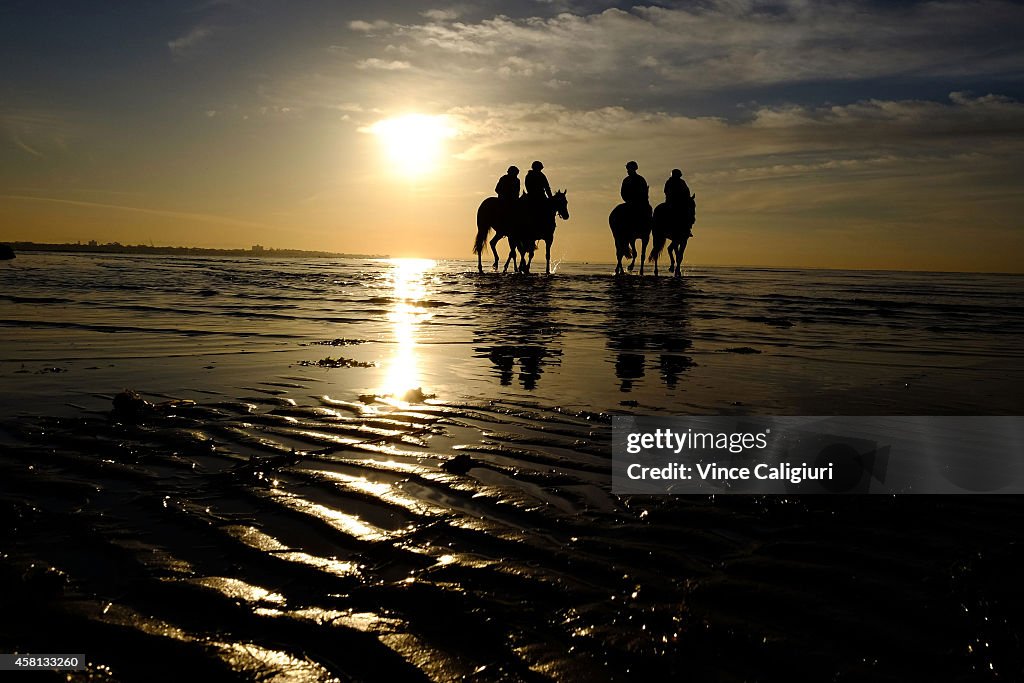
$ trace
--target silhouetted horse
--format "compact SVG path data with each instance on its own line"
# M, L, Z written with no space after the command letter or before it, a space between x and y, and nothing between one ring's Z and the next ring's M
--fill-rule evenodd
M616 206L609 215L609 222L615 241L617 257L616 275L623 273L622 258L627 257L633 259L627 269L632 272L635 265L637 256L635 245L637 239L642 240L642 249L640 275L644 275L644 262L646 258L646 252L652 229L652 220L649 211L649 206L644 212L637 207L623 203Z
M499 259L496 249L496 244L514 232L518 232L518 226L522 221L523 199L514 202L503 200L496 197L488 197L481 203L477 213L477 222L478 230L472 252L478 255L478 272L483 273L482 260L482 250L491 229L495 230L495 235L490 241L490 246L494 257L493 270L497 271ZM510 261L515 260L515 244L510 237L510 253L505 265L506 272Z
M695 195L691 195L691 202L689 206L679 206L673 207L665 203L660 204L655 208L653 216L653 241L650 259L654 264L654 274L658 276L658 258L667 240L671 240L668 250L670 261L670 272L677 277L681 277L681 265L684 251L691 233L691 228L695 221Z
M499 259L495 244L508 237L511 251L503 269L507 272L509 263L513 263L517 272L528 273L536 246L536 240L544 240L546 244L547 267L546 272L550 273L550 249L554 234L556 214L564 220L569 220L566 191L559 190L552 198L536 202L524 197L513 203L503 201L495 197L489 197L482 202L477 213L478 230L472 253L478 254L478 271L482 273L482 250L492 228L496 235L489 241L494 256L493 269L497 271ZM523 257L516 263L516 250Z
M550 275L550 251L556 225L556 215L568 221L567 190L557 190L551 198L537 202L524 198L519 201L523 203L521 230L513 229L513 233L509 238L514 248L518 249L520 254L520 262L518 270L523 273L529 273L538 239L543 240L546 246L546 273Z

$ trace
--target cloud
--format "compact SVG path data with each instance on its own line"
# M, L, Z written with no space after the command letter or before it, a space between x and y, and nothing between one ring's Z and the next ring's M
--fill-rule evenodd
M993 96L972 97L954 92L947 102L869 100L839 107L759 108L744 122L731 122L719 117L689 117L656 112L642 113L618 107L578 110L555 105L520 104L500 107L478 106L455 108L447 113L461 132L461 160L495 167L542 152L553 182L570 176L580 190L608 194L626 159L637 159L655 189L671 167L681 167L700 192L720 199L719 211L754 210L795 211L823 204L863 201L872 196L892 198L891 188L902 187L899 202L917 207L947 206L970 193L983 192L1020 205L1015 181L1024 171L1024 102ZM946 187L948 195L935 197L935 189Z
M69 114L51 112L43 109L21 108L0 109L0 134L22 153L38 159L45 159L52 153L66 150L68 141L81 132L81 125L75 123Z
M405 49L419 67L450 79L484 78L495 71L528 81L539 71L547 71L579 88L624 97L643 98L655 93L682 94L801 83L896 78L969 78L984 74L999 79L1017 79L1023 71L1014 33L1024 22L1024 6L1001 0L980 0L974 3L935 2L917 3L808 3L801 0L760 1L715 0L674 7L644 6L587 13L563 12L549 18L497 16L474 22L456 22L429 11L423 23L352 22L353 29L380 33L378 49ZM509 66L515 59L532 66L528 69Z
M680 167L697 197L701 260L724 263L814 263L837 266L908 267L908 249L936 252L920 262L936 268L1018 269L1004 254L1024 246L1019 217L1024 208L1018 180L1024 173L1024 102L999 96L952 93L945 102L870 99L843 106L756 107L743 121L655 112L638 112L619 106L579 109L552 104L477 105L450 109L448 115L461 132L456 144L469 184L484 174L540 157L552 185L569 188L573 203L573 221L561 235L566 249L583 250L606 236L607 213L617 201L625 161L636 158L651 187L651 201L660 201L662 185L673 167ZM969 246L963 243L965 230L970 234Z
M357 20L349 22L349 28L355 32L370 33L385 31L389 29L393 26L390 22L382 20L378 20L371 22L361 20Z
M168 42L167 45L172 54L177 57L185 56L210 39L215 32L213 26L199 25L194 27L181 36Z
M447 9L432 9L421 12L421 16L435 22L452 21L456 19L460 16L460 12L452 8Z
M384 60L376 58L360 59L356 64L357 68L362 69L376 69L388 71L394 71L410 69L412 65L408 62L397 60Z
M53 197L22 195L0 195L0 198L30 202L68 205L94 209L111 210L175 218L207 224L224 225L251 228L267 228L266 224L232 218L230 217L210 214L156 209L68 199Z

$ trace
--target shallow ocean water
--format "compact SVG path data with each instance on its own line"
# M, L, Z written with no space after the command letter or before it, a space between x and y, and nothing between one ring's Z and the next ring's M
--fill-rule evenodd
M477 275L469 262L310 261L26 254L0 268L0 610L0 650L87 652L92 680L179 680L185 675L247 680L1012 680L1024 676L1020 531L1024 510L1016 497L620 497L610 493L610 417L613 413L1020 414L1024 320L1018 276L692 268L683 280L610 277L611 266L559 264L553 277ZM150 403L127 408L115 409L115 395L130 387Z
M57 390L65 397L101 389L137 368L161 383L134 388L174 392L191 399L190 391L224 389L223 367L244 364L252 381L266 381L283 368L340 356L375 365L371 368L301 369L296 373L320 381L326 392L395 393L418 387L445 400L519 396L587 410L634 408L647 412L763 412L781 414L882 412L983 414L1020 412L1014 386L1024 373L1022 283L1021 276L923 273L715 268L688 268L685 278L609 277L609 265L558 264L553 277L477 276L471 262L243 259L27 254L0 269L1 382L15 381L50 405ZM53 383L19 381L12 373L48 372ZM334 347L307 346L337 338L358 343ZM238 355L265 354L258 362Z

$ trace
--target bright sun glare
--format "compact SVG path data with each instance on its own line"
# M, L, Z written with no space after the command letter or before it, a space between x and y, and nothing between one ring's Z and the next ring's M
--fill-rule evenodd
M395 305L388 317L392 325L396 344L394 353L388 362L383 384L379 389L382 394L394 396L398 400L408 392L420 388L422 383L417 354L417 332L419 325L432 317L432 313L416 305L427 293L426 273L437 264L434 260L422 259L392 259L391 280Z
M444 116L431 116L420 114L409 114L402 116L382 120L368 127L366 131L374 134L383 143L396 170L403 173L415 175L428 172L436 165L446 139L453 137L456 132Z

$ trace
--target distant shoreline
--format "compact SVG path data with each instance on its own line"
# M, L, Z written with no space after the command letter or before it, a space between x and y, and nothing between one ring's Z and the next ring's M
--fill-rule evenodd
M194 247L139 245L123 245L119 243L100 244L92 242L86 244L76 243L55 244L51 243L16 242L7 243L16 252L47 252L105 254L214 256L237 256L261 258L352 258L375 259L390 258L386 255L356 254L290 249L281 249L267 248L257 245L249 249L218 249Z
M56 244L12 241L6 242L0 241L0 245L5 244L17 252L150 255L195 256L221 256L263 258L335 258L358 259L390 259L391 255L340 253L334 252L263 248L259 250L247 249L217 249L193 247L105 244ZM1000 271L944 270L868 267L846 268L830 266L745 264L707 263L689 263L684 265L684 270L691 268L728 268L746 270L791 271L820 271L868 273L905 273L947 275L985 275L1022 277L1024 272ZM580 261L564 260L565 264L614 266L614 261L600 261L596 260ZM439 257L434 260L476 262L471 258Z

